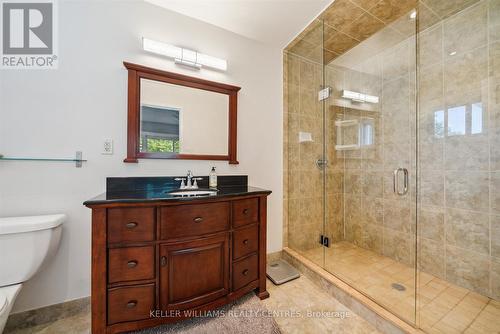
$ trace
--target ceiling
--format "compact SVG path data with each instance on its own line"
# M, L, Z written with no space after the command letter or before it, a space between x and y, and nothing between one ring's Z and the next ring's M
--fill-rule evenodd
M317 16L334 0L143 0L145 1L179 13L222 28L235 33L276 47L283 48L291 41Z

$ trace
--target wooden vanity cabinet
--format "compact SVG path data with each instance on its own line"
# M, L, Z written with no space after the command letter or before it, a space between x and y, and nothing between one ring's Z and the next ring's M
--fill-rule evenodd
M265 269L266 265L266 227L267 195L258 195L213 199L199 199L187 201L165 201L130 203L104 203L88 205L92 210L92 333L116 333L140 329L180 320L193 314L193 310L199 312L208 311L228 303L254 290L261 299L267 298Z

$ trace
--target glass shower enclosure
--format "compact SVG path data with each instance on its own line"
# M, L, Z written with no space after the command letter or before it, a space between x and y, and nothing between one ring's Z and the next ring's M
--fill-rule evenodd
M410 324L430 332L463 331L467 328L484 325L477 322L484 310L497 305L500 295L500 179L498 172L500 93L500 0L436 1L381 1L337 0L291 43L285 51L285 205L286 245L311 260Z

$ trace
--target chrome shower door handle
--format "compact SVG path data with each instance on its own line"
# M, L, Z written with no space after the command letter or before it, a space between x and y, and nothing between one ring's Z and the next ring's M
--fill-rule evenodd
M409 174L407 169L405 168L398 168L394 170L393 175L393 190L397 195L402 196L408 193L409 178ZM399 172L401 172L402 170L404 178L403 183L403 191L400 191L399 182Z
M409 185L409 173L407 169L405 168L403 168L404 180L403 187L403 191L402 195L406 195L408 193Z

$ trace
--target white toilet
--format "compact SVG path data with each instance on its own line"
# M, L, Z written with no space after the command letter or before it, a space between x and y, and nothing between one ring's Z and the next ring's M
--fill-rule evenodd
M22 283L27 281L36 274L43 264L45 260L50 259L55 253L59 245L62 229L62 225L66 218L64 214L52 215L0 218L0 333L2 333L15 300L22 286Z

